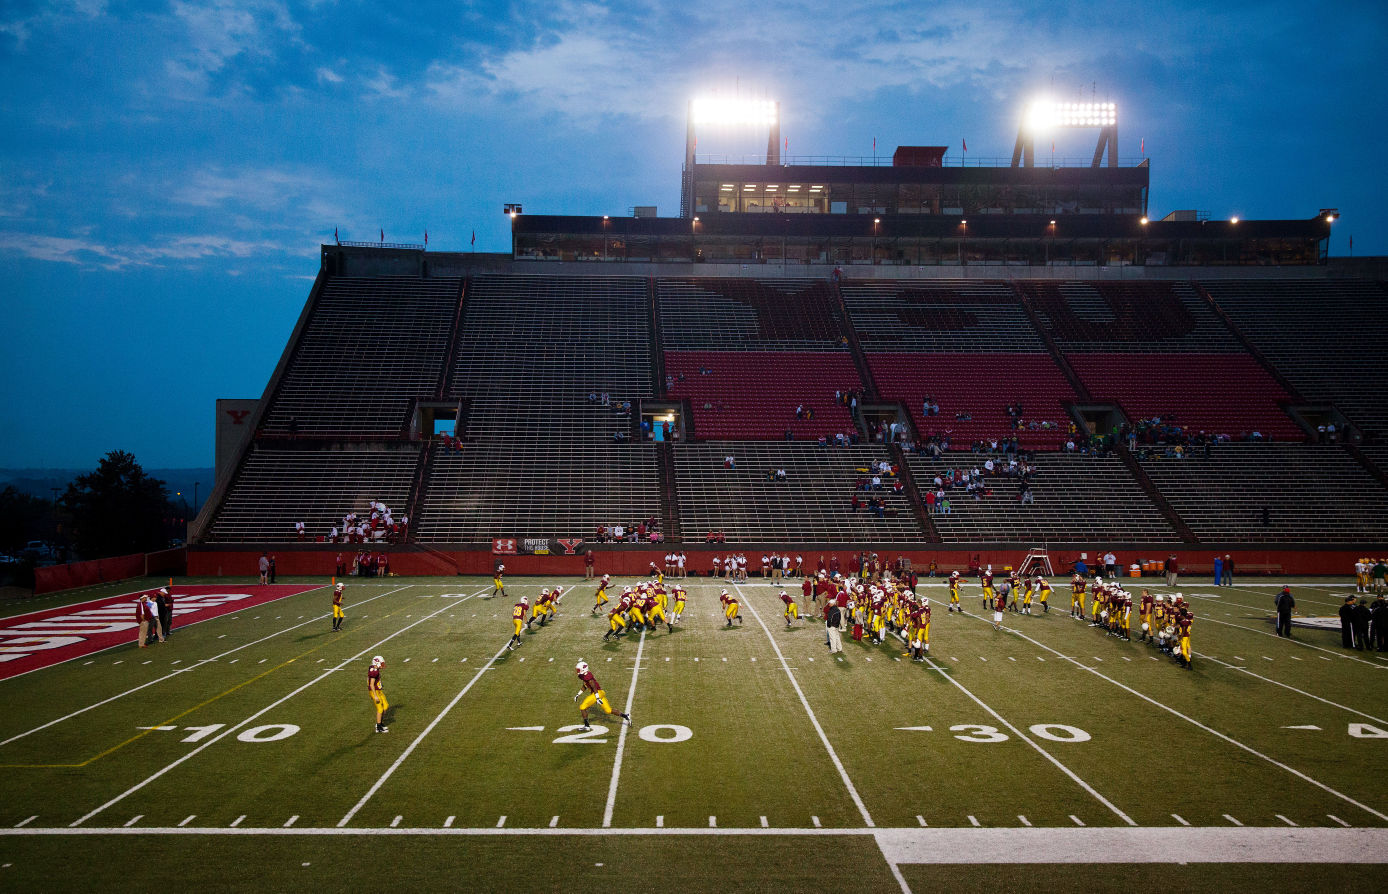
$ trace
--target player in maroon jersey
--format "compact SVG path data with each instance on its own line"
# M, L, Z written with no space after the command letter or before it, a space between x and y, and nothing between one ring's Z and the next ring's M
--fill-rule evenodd
M581 717L585 729L591 729L587 711L596 704L609 715L617 713L628 726L631 722L631 717L628 713L616 712L601 686L595 678L586 662L578 661L575 670L581 684L581 689L574 697L574 701L579 701L580 697L584 697L579 707Z

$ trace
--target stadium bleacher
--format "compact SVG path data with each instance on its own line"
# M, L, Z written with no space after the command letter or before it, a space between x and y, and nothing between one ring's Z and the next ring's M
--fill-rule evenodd
M1188 281L1129 281L1063 282L1047 280L1022 280L1017 285L1035 309L1048 334L1063 352L1211 353L1222 352L1242 353L1242 346Z
M709 531L723 531L728 543L822 543L845 542L896 543L925 540L925 534L904 495L893 494L889 487L865 492L855 490L857 481L864 477L873 462L891 461L887 451L880 447L823 447L808 443L704 442L676 445L674 454L683 526L687 539L697 539ZM853 513L849 503L856 492L864 502L870 496L886 499L886 511L881 519L864 508ZM785 469L786 480L768 480L768 471ZM735 469L724 468L725 457L735 458Z
M262 432L324 437L347 436L401 436L413 399L434 397L448 351L448 342L460 296L461 280L454 278L382 277L333 277L326 280L260 426Z
M709 278L705 279L661 279L656 282L657 307L661 323L663 347L667 350L759 350L820 351L843 346L842 313L832 287L822 280Z
M1049 354L976 353L878 353L866 355L881 397L904 403L918 432L924 437L949 434L952 449L968 449L972 441L1016 436L1023 449L1058 449L1065 442L1069 416L1066 405L1077 400L1073 388ZM1045 430L1013 429L1006 407L1021 404L1023 422L1052 423L1054 427ZM922 403L927 395L940 407L939 414L925 417ZM956 419L961 412L970 416L967 420Z
M1225 434L1239 440L1256 431L1266 439L1301 441L1306 434L1280 407L1292 397L1248 354L1144 353L1077 353L1066 358L1096 401L1118 403L1130 421L1160 417L1169 419L1192 433Z
M247 455L205 539L216 542L270 542L295 540L295 522L303 522L311 539L325 535L351 511L369 516L371 501L386 503L398 517L405 513L420 454L418 445L400 443L376 446L337 446L331 449L293 449L255 444Z
M1015 479L997 475L986 480L991 493L977 500L961 489L946 490L951 510L949 516L936 512L930 519L946 543L1001 540L1040 544L1068 541L1131 542L1166 543L1180 540L1169 524L1118 458L1061 453L1038 453L1030 463L1036 470L1029 480L1034 503L1022 505L1020 487ZM943 478L948 468L971 469L982 465L981 458L911 456L911 474L922 491L931 486L937 475Z
M416 541L434 543L486 542L496 537L591 537L598 525L622 524L628 526L660 514L660 492L654 445L644 444L612 445L538 440L466 444L458 451L434 449L428 465L424 500L413 525Z
M1000 281L893 281L855 280L842 283L841 291L852 322L865 352L1034 353L1047 350L1010 285Z
M1202 542L1285 542L1322 543L1381 542L1388 531L1388 491L1342 447L1299 445L1222 445L1212 448L1207 458L1200 450L1183 459L1151 458L1142 461L1143 470Z
M835 401L835 391L857 391L862 383L851 356L845 351L830 352L750 351L666 351L664 360L670 398L690 402L697 438L734 440L782 438L788 429L796 439L813 439L857 430L848 407ZM813 418L797 418L796 409L801 406L813 408Z
M1254 280L1215 280L1199 283L1256 349L1310 402L1333 404L1366 435L1376 438L1388 437L1388 395L1380 354L1388 339L1388 316L1383 313L1388 296L1383 283L1365 280L1338 279Z

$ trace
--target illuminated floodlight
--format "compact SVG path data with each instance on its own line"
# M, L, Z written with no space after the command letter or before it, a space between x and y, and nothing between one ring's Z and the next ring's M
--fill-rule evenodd
M1145 225L1148 223L1148 218L1144 216L1140 218L1140 224Z
M775 125L777 121L776 102L771 100L743 99L714 97L704 97L693 100L691 112L694 124L727 125L745 125L768 126Z
M1116 103L1057 102L1049 99L1038 99L1028 107L1025 120L1027 128L1034 133L1060 127L1110 127L1116 125Z
M1231 224L1237 224L1240 219L1238 216L1233 216L1229 219Z

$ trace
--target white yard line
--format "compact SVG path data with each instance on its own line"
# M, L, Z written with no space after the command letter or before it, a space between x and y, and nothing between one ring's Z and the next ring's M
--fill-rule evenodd
M1132 826L1138 825L1134 820L1051 754L967 688L942 667L927 656L926 662L929 667L939 673L941 677L951 683L975 703L1060 770L1075 783L1126 823Z
M1240 671L1265 682L1275 685L1325 704L1388 726L1388 721L1347 706L1337 703L1303 690L1258 674L1244 667L1227 663L1211 656L1204 655L1197 652L1195 655L1225 667Z
M453 603L445 603L443 607L396 631L297 688L246 718L209 739L204 743L73 822L72 826L79 826L91 818L155 781L229 735L233 734L253 721L355 661L379 648L383 644L418 625L453 607Z
M1242 750L1263 760L1342 800L1359 808L1384 821L1388 821L1388 815L1376 810L1285 764L1211 727L1100 672L1096 669L1075 660L1017 630L1012 630L1014 634L1096 676L1109 682L1146 702L1179 718ZM986 623L992 622L968 612L963 612L967 616Z
M610 827L615 804L615 800L623 761L624 747L630 723L623 722L619 731L619 735L603 818L603 827ZM638 650L625 705L624 712L630 716L639 673L647 630L643 629L638 644Z
M189 672L205 664L215 661L303 626L326 618L330 615L325 613L301 624L285 628L262 638L239 646L208 659L201 660L186 667L127 690L11 737L0 742L0 747L78 716L82 714L159 683ZM352 608L415 585L407 585L352 604ZM219 618L209 618L204 621L216 620Z
M1197 620L1206 621L1247 631L1281 640L1288 643L1312 649L1347 660L1356 661L1381 669L1388 666L1380 664L1337 651L1314 645L1296 637L1290 638L1278 637L1275 633L1219 620L1206 616L1199 616Z
M760 615L752 604L746 601L741 589L735 584L733 589L737 589L745 604L763 630L795 691L813 726L819 736L852 800L859 810L865 825L870 828L875 825L863 801L848 775L844 766L825 733L774 637Z
M412 753L423 740L467 693L473 686L507 650L507 646L503 645L425 728L420 733L372 786L338 823L339 827L345 826L365 805Z

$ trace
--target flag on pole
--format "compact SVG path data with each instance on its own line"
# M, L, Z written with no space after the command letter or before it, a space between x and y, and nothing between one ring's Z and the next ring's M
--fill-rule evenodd
M1140 139L1140 155L1145 157L1145 137Z
M383 243L384 241L384 234L383 227L380 231L380 242Z
M339 228L335 227L334 234L334 239L335 243L340 242L338 233L338 229Z
M875 155L877 148L877 140L875 136L873 139L873 151L874 155Z
M424 233L424 243L427 247L428 241L428 237L427 228Z
M475 246L476 237L475 232L475 228L471 233L471 240L470 244Z
M962 139L963 152L967 153L967 142L966 138Z

